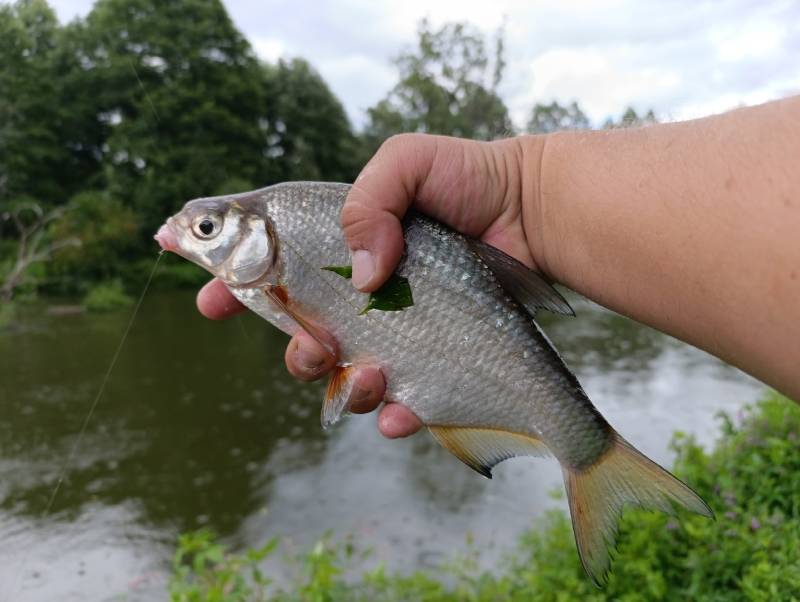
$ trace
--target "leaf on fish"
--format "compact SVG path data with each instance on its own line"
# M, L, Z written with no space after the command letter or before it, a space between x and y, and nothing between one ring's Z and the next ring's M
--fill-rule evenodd
M372 309L383 311L399 311L414 305L410 284L405 277L393 274L380 288L370 294L367 305L358 315L363 315ZM323 270L330 271L348 279L352 278L352 266L324 266Z
M352 278L352 266L326 266L321 268L321 269L335 273L347 279Z

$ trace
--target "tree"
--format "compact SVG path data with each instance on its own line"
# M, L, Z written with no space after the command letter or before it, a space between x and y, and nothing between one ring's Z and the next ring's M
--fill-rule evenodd
M79 33L77 53L83 70L82 79L93 91L97 127L106 132L108 140L101 146L105 175L111 195L121 199L140 213L143 234L151 233L161 220L189 199L215 193L227 181L254 183L263 160L264 135L258 124L264 101L261 69L249 45L233 25L220 0L98 0Z
M360 166L359 141L354 135L344 108L320 76L306 60L296 58L291 60L281 60L275 65L263 64L266 105L261 125L266 137L266 160L264 172L264 182L273 182L297 179L347 181L354 179Z
M529 133L549 133L560 130L574 130L590 128L590 121L574 100L570 105L563 106L554 101L548 105L537 103L534 107L526 128Z
M67 292L81 291L88 282L110 280L125 273L125 262L136 248L138 229L138 217L134 211L106 193L87 190L75 195L66 206L63 217L49 226L48 235L56 241L73 237L81 240L81 246L66 249L59 253L48 266L48 274L53 281L51 288Z
M33 201L18 202L7 211L0 214L0 221L12 223L17 232L16 249L10 259L0 282L0 301L10 302L15 290L25 283L31 268L36 264L50 261L58 250L80 245L80 240L73 237L56 237L48 236L48 225L60 219L64 212L64 207L59 207L46 211L37 203Z
M648 110L645 114L639 116L633 107L629 106L624 112L618 122L609 117L603 125L604 129L633 127L637 127L659 123L652 109Z
M53 59L59 31L58 23L54 13L44 0L20 0L12 5L0 5L0 201L7 204L12 199L24 196L51 203L60 201L62 194L58 176L67 157L67 152L58 136L61 109L58 99L58 79Z
M421 132L443 134L488 140L511 133L512 127L507 109L497 92L504 70L502 32L498 34L492 62L488 57L484 37L462 23L447 24L435 31L425 19L419 25L417 49L401 54L395 61L401 79L383 100L368 110L369 122L365 133L369 146L375 148L388 136L401 132Z

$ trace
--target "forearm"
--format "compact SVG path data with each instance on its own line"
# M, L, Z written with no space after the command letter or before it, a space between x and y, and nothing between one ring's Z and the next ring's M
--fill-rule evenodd
M800 400L800 191L800 97L695 121L624 130L562 133L548 136L541 155L536 194L524 199L523 218L533 253L544 270L556 280L606 306L702 348L738 366Z

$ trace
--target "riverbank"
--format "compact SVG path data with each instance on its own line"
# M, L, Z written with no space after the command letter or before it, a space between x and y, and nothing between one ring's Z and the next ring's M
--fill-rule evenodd
M272 590L268 576L257 570L263 559L280 551L280 542L276 539L242 554L230 554L205 531L184 535L180 540L170 587L173 602L260 600L272 602L337 601L514 602L531 601L647 601L672 600L757 601L798 599L800 592L800 493L800 407L783 397L770 393L738 421L722 416L722 437L709 453L690 438L677 434L673 446L677 454L674 471L701 494L717 514L714 521L683 513L677 518L630 509L622 520L613 572L605 589L596 589L584 575L577 556L568 519L562 511L552 511L521 537L518 546L497 572L479 572L470 555L454 558L434 569L402 575L380 564L353 579L349 568L360 553L352 541L335 544L327 537L296 559L298 577L291 587Z

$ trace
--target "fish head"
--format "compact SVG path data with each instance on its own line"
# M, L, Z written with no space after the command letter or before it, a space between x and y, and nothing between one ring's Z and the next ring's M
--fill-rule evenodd
M276 263L276 242L272 225L266 213L264 203L259 202L261 196L257 192L197 199L187 203L178 213L167 219L154 237L163 250L173 252L204 268L227 284L238 287L269 283Z

